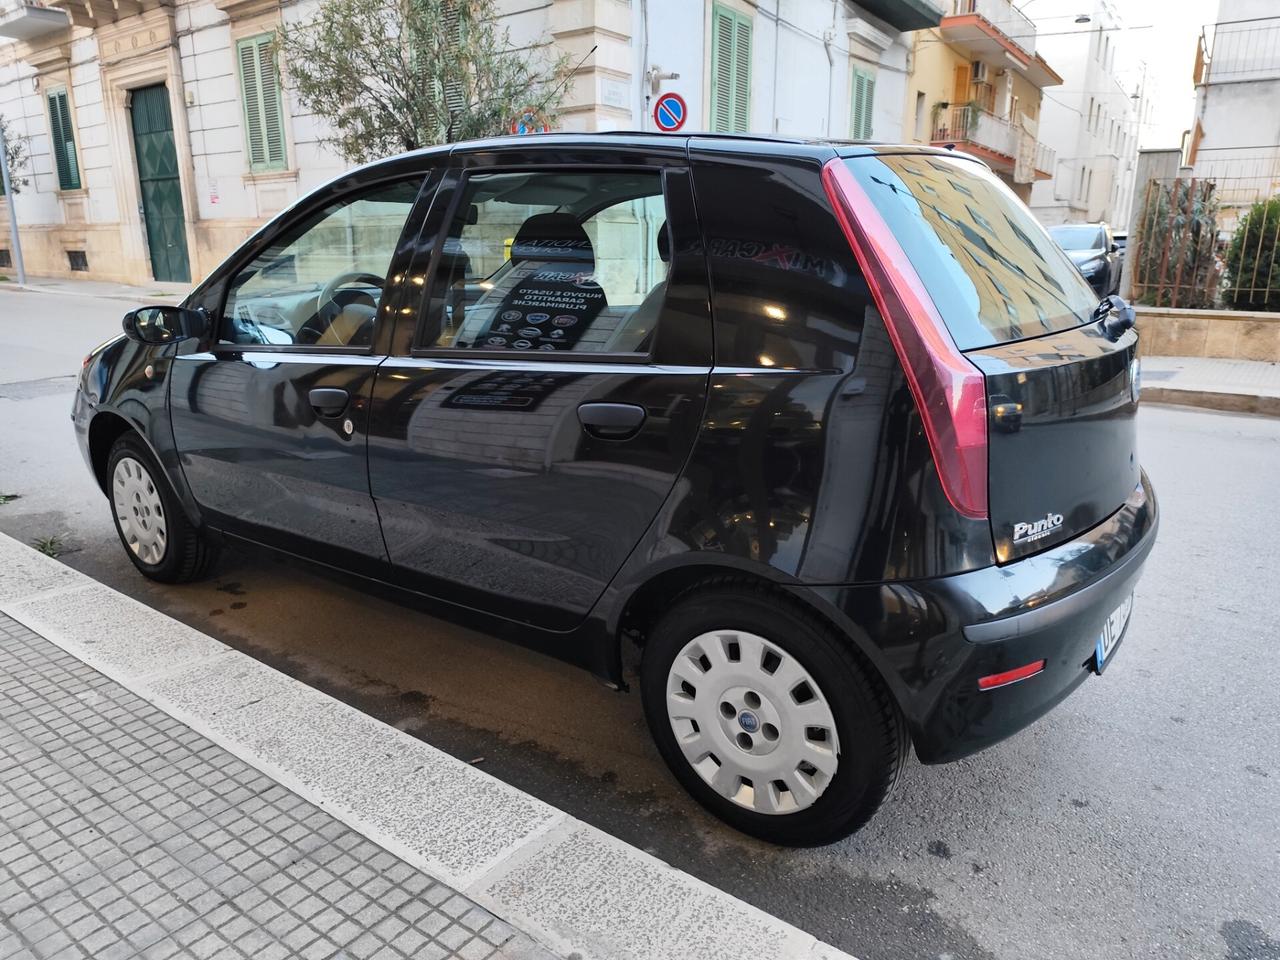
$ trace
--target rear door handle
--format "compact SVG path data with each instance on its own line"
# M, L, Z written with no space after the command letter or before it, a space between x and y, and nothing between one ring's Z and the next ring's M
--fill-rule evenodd
M625 440L635 436L643 425L647 416L645 408L636 404L604 402L582 403L577 409L579 421L586 432L601 439L614 440Z
M346 410L350 397L348 391L340 388L312 388L308 394L308 399L311 406L321 417L330 418L337 418Z

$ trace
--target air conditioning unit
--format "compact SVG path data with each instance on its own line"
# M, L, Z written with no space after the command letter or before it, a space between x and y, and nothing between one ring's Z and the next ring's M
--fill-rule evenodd
M971 82L978 83L987 82L989 77L989 70L987 62L976 60L971 63Z

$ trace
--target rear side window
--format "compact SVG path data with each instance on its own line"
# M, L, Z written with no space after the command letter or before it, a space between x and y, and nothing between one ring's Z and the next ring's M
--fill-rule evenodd
M661 173L654 171L583 172L567 171L474 174L465 181L439 260L421 348L496 351L648 353L665 297L670 253Z
M879 211L921 279L959 349L969 350L1060 331L1088 322L1098 299L1061 248L1050 238L1022 203L987 168L970 160L940 156L892 155L847 159L845 164Z

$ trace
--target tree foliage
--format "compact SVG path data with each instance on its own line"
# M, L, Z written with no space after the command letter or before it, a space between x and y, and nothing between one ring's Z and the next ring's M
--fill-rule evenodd
M1143 207L1126 254L1133 257L1133 295L1136 302L1156 306L1194 308L1214 307L1218 275L1215 253L1217 234L1218 202L1215 183L1207 180L1178 179L1174 181L1153 180L1149 182Z
M1263 311L1280 311L1280 195L1254 204L1246 214L1240 218L1226 252L1224 300L1229 307L1240 310Z
M286 79L306 109L328 122L332 132L330 141L347 161L362 162L425 146L508 132L512 117L529 108L550 116L558 105L568 62L513 48L506 30L498 26L493 0L322 0L317 14L310 22L284 27L276 40Z
M5 146L5 155L4 160L8 166L13 194L21 193L21 188L29 184L29 179L21 173L26 167L27 153L27 138L18 135L4 116L0 114L0 131L3 135Z

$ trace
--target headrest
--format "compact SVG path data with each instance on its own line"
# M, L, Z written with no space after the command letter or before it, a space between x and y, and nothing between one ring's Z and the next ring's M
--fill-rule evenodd
M582 265L591 270L594 265L594 254L591 242L585 230L573 215L566 213L546 213L534 215L526 219L519 229L511 247L511 261L516 262L529 260L562 262Z
M660 258L663 262L669 263L671 258L670 240L668 223L664 221L658 232L656 241L658 254Z

